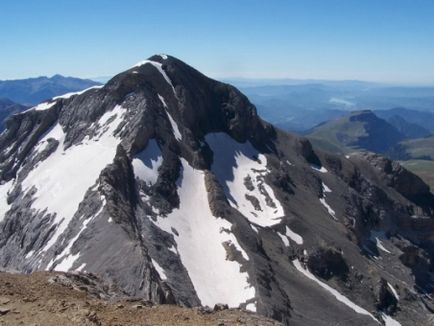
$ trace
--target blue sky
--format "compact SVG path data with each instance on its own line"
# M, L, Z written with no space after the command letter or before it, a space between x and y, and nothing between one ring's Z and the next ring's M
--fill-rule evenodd
M107 76L121 71L155 53L166 53L176 56L213 77L351 79L379 81L434 84L434 0L270 0L266 1L244 0L180 0L176 1L102 0L44 0L32 1L2 0L0 4L0 79L22 78L32 76L60 74L84 77Z

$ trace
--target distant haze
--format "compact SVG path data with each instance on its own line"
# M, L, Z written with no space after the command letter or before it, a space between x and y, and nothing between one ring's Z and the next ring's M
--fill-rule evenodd
M430 0L383 0L343 0L233 1L199 1L193 0L160 2L156 1L130 0L127 4L119 1L85 0L69 1L20 1L4 0L0 11L2 50L0 54L0 79L13 79L56 74L83 77L113 75L156 53L168 53L190 63L199 70L217 79L239 77L260 79L267 78L278 79L285 78L341 80L365 80L379 82L415 84L434 84L434 2Z

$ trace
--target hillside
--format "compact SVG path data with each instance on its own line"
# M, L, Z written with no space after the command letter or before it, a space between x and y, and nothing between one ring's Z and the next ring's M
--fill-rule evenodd
M421 127L431 133L434 133L434 112L430 111L422 111L411 109L401 108L397 107L399 108L395 108L384 110L375 110L374 113L379 117L385 120L392 119L397 116L402 118L407 122Z
M427 137L421 138L402 141L397 147L397 151L400 151L397 154L398 158L410 159L429 160L434 160L434 135L432 135Z
M400 133L397 129L384 120L379 118L372 111L357 111L336 119L322 123L307 133L307 137L313 142L313 144L328 151L344 153L359 150L366 150L378 153L385 153L393 146L404 139L404 135Z

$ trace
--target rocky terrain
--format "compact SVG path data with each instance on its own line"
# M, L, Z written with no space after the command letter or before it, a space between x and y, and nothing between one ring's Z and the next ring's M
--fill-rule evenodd
M433 312L434 196L422 180L396 163L376 154L356 153L349 156L332 155L315 149L307 139L284 132L263 121L247 98L234 87L208 78L176 58L164 55L156 55L117 75L104 86L52 99L8 119L6 130L0 136L0 267L21 272L52 271L93 273L106 282L114 284L126 295L159 304L175 304L188 307L213 306L219 303L257 313L288 325L427 325Z
M15 325L42 326L74 325L81 326L93 326L97 325L118 326L124 325L135 326L189 325L236 326L280 326L279 322L268 319L249 312L236 309L228 309L223 305L218 305L212 309L204 309L200 308L192 309L171 305L155 305L150 302L135 298L128 297L118 289L112 287L106 284L93 275L77 274L51 273L44 272L27 275L0 273L0 325L11 326Z

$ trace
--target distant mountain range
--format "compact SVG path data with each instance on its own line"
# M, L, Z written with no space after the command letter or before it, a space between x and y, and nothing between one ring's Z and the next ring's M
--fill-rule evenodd
M298 132L308 130L321 123L344 115L350 111L373 110L371 111L388 110L395 108L412 108L407 113L401 112L403 114L411 114L412 110L434 112L434 87L399 86L393 86L373 83L352 81L287 81L291 84L277 85L270 81L271 85L248 82L244 80L233 81L249 98L257 107L260 114L268 121L286 130ZM434 131L434 122L422 124L405 119L408 121L416 123L431 131ZM394 109L402 112L408 109Z
M8 80L0 81L0 98L6 98L14 102L22 105L31 106L56 96L71 92L76 92L94 86L102 84L92 80L69 77L65 77L61 75L55 75L51 77L40 77L16 80Z
M339 152L343 153L358 150L366 150L387 155L395 159L427 159L434 160L434 138L429 130L415 123L410 122L401 116L396 109L391 110L373 112L368 110L352 112L340 117L320 124L305 133L314 144L323 149L332 152ZM413 113L413 121L418 120L418 111L406 110ZM421 114L434 119L434 113L419 112ZM379 116L385 117L385 119L380 118Z
M434 112L414 110L415 109L410 109L399 107L394 108L387 110L378 110L374 111L377 116L386 120L390 121L394 119L397 115L409 123L418 125L431 133L434 133ZM434 102L433 105L434 108Z
M361 149L379 153L384 153L401 141L406 137L396 128L385 120L377 117L372 111L367 110L365 111L359 111L350 113L345 116L323 123L314 128L307 134L309 139L316 145L326 150L334 152L349 152Z
M305 133L315 147L333 153L349 153L357 151L369 151L382 154L396 160L400 160L402 165L420 176L434 188L434 136L430 128L434 117L434 113L403 109L393 109L381 111L361 111L348 113L341 117L322 123ZM414 122L424 124L425 128Z

